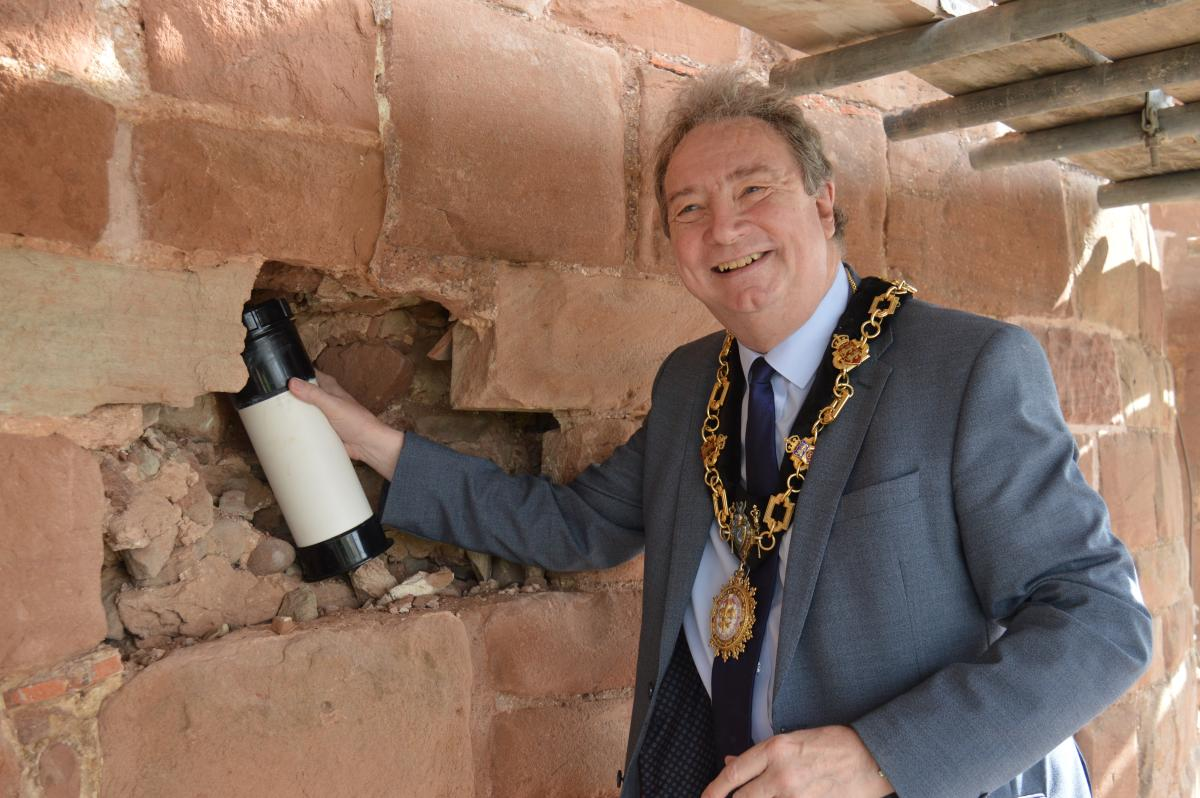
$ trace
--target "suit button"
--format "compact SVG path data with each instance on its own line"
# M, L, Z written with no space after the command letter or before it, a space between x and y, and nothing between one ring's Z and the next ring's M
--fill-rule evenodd
M616 784L619 789L623 784L624 779L624 775L622 770L618 770L616 777Z
M655 687L653 682L648 685L648 697L652 697L654 693Z

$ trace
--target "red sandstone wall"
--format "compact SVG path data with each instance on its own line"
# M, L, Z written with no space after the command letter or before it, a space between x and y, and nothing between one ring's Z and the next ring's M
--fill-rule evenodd
M277 637L241 602L194 623L252 625L154 658L121 659L136 643L106 609L102 579L116 556L101 538L115 500L100 467L146 449L142 433L210 434L220 420L212 393L241 387L239 308L253 287L304 289L336 310L311 324L312 343L393 330L372 356L404 339L411 317L381 315L426 299L454 313L448 393L457 409L552 412L560 427L541 437L542 470L565 479L622 440L636 425L658 357L714 324L674 278L644 169L672 89L701 64L771 62L781 53L755 36L668 0L297 0L285 3L15 0L0 8L0 425L0 685L0 796L255 794L613 795L628 719L640 584L638 562L603 573L553 578L553 592L458 600L406 614L338 612ZM1046 345L1086 474L1109 501L1116 530L1136 554L1156 629L1154 664L1139 685L1081 734L1100 797L1172 798L1193 790L1196 709L1185 489L1177 451L1172 367L1166 358L1161 267L1148 217L1138 209L1099 213L1090 180L1046 164L977 175L953 134L889 146L879 113L935 95L916 80L898 77L804 99L837 160L839 196L853 217L847 256L861 271L906 276L930 299L1017 321ZM215 493L188 491L201 527L223 517ZM522 460L511 436L485 434L494 456ZM441 417L427 429L447 441L465 429ZM304 268L279 282L266 260ZM1172 355L1183 374L1189 351L1183 338ZM237 557L221 573L249 580Z

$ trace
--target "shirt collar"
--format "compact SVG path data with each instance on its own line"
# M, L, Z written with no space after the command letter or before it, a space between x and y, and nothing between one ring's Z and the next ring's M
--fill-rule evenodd
M808 388L822 359L829 348L830 340L840 318L845 311L850 295L845 265L842 264L836 277L813 313L799 328L765 354L753 351L739 342L739 350L742 368L748 385L750 368L756 359L764 356L773 369L794 385L803 389Z

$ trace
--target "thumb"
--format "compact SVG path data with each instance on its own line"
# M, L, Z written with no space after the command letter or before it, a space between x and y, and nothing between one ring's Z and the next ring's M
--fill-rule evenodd
M326 397L325 392L319 387L299 378L294 377L288 380L288 389L295 397L309 404L315 405L319 407L323 404Z

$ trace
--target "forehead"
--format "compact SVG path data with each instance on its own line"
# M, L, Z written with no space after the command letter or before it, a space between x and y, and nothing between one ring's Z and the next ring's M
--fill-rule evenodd
M700 183L719 181L750 168L764 167L769 170L785 173L799 173L800 169L786 139L768 123L756 118L741 118L704 123L696 127L682 139L671 155L664 179L664 187L668 193Z

